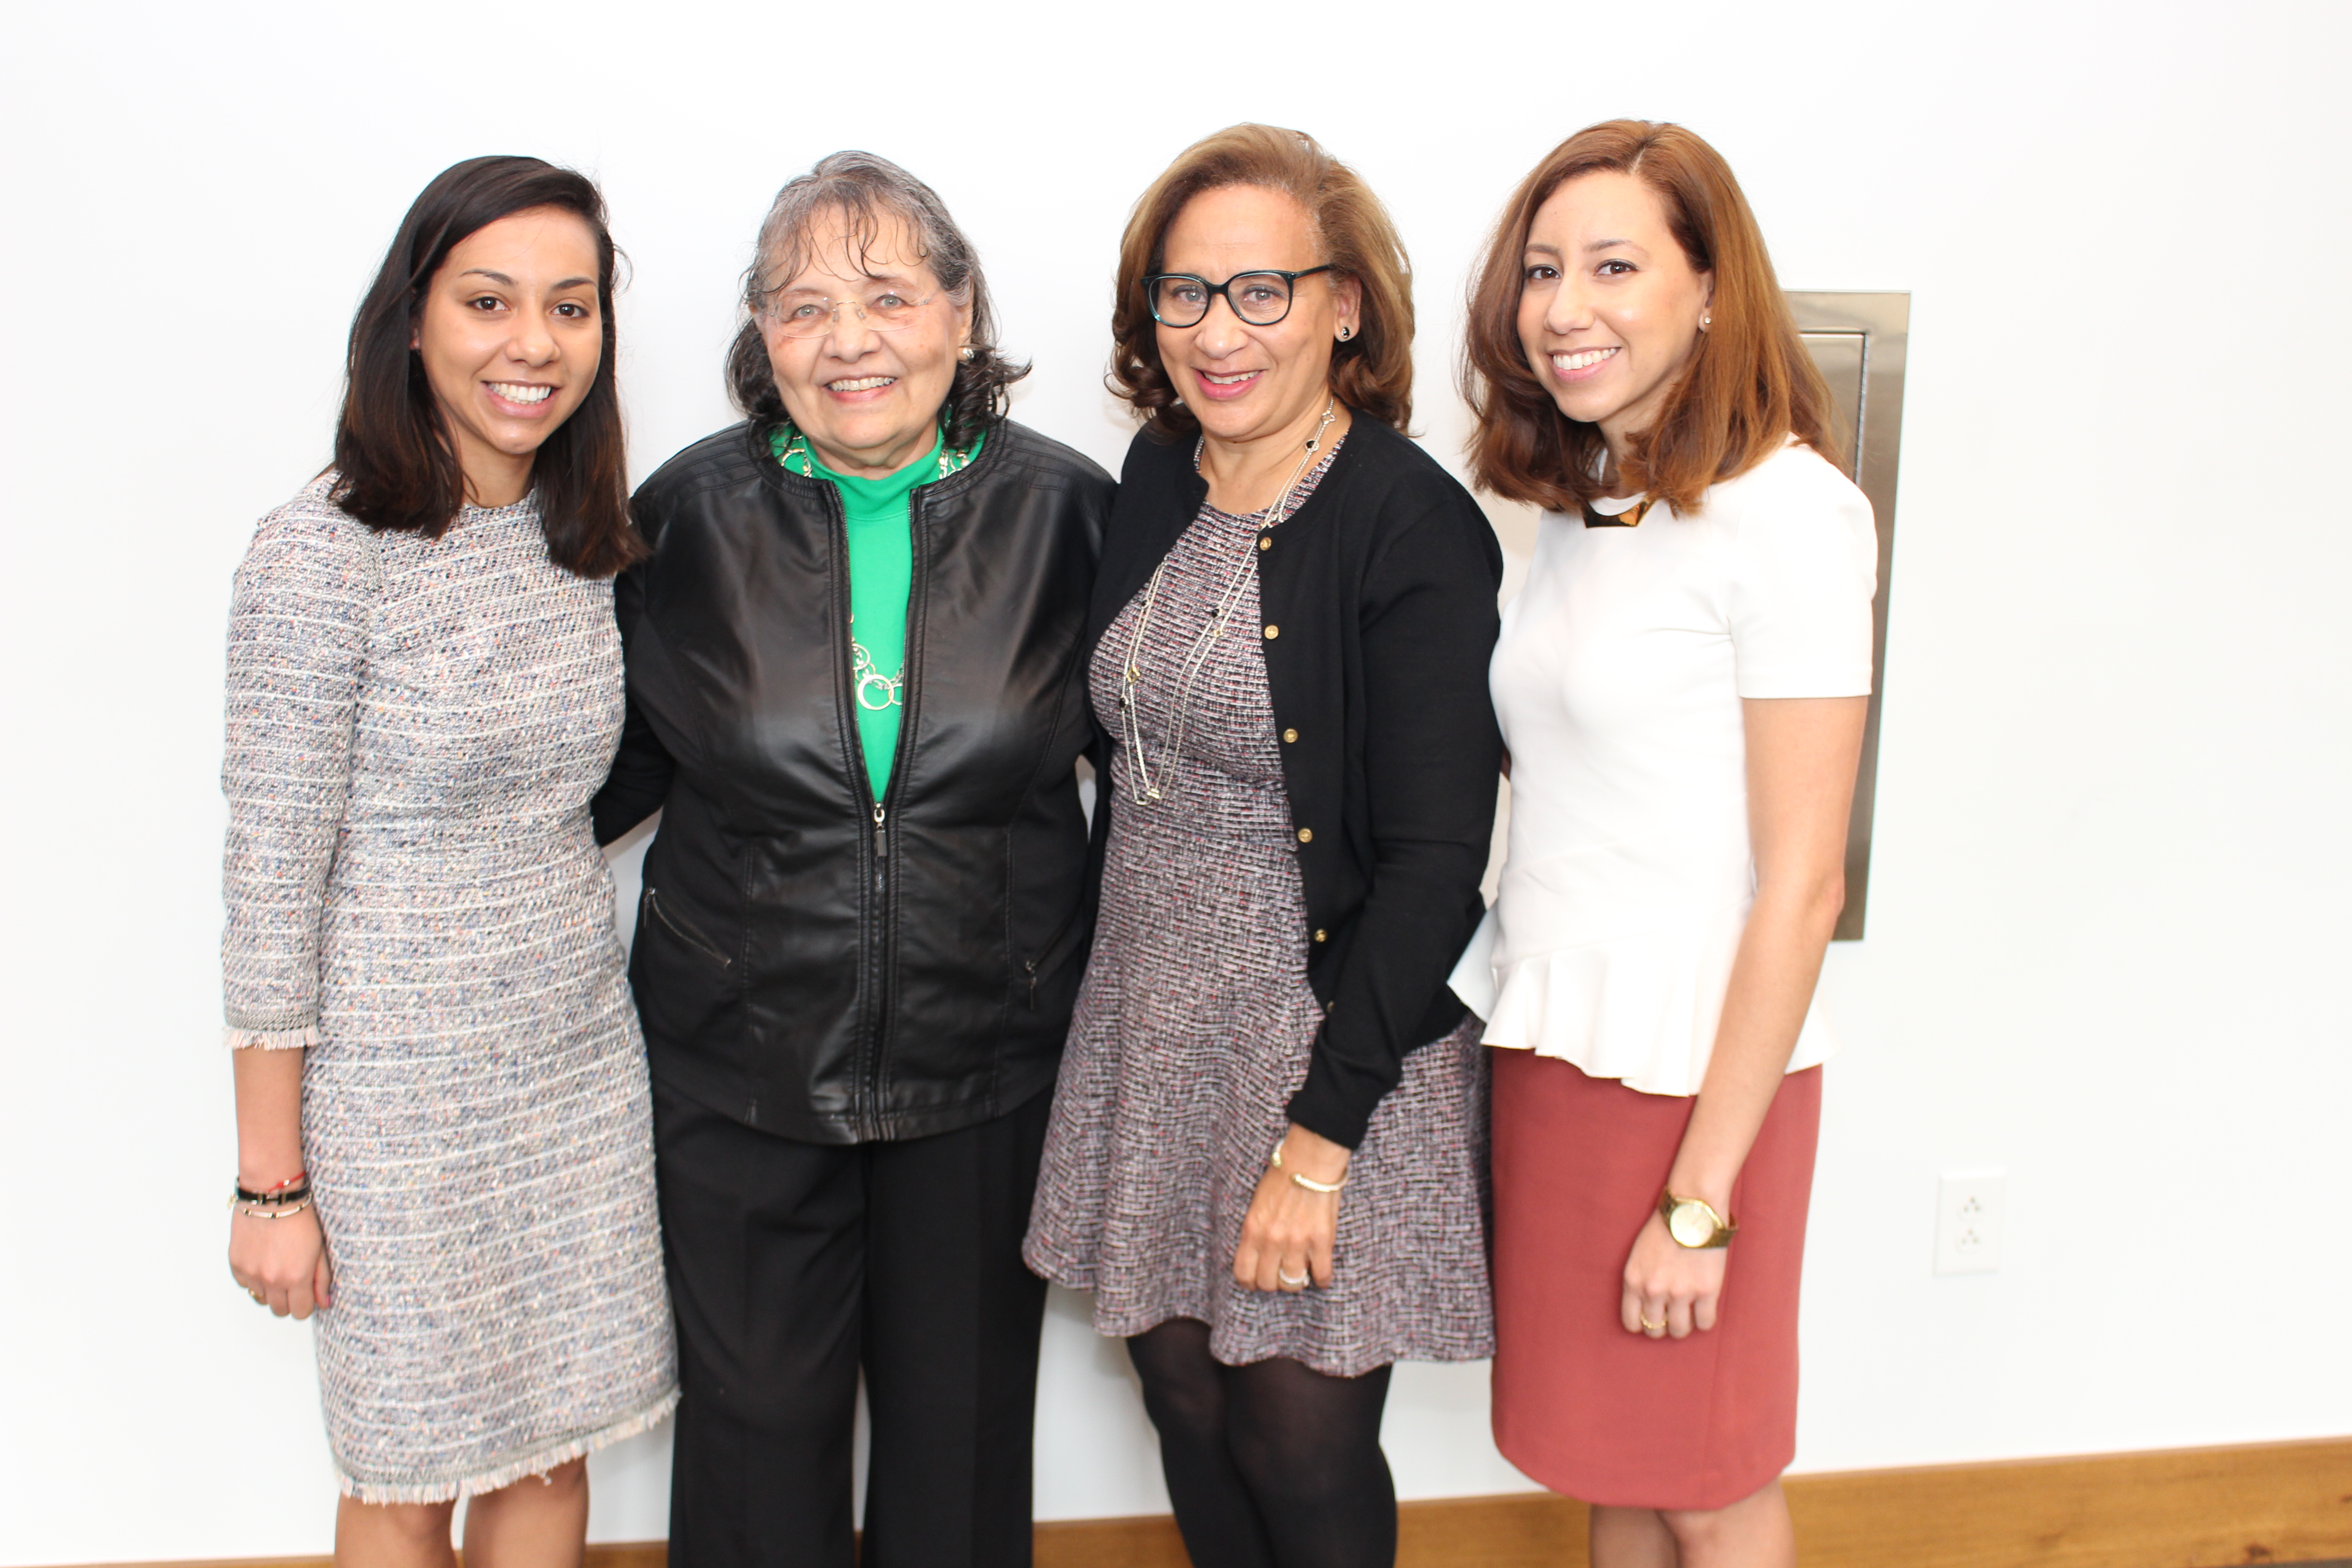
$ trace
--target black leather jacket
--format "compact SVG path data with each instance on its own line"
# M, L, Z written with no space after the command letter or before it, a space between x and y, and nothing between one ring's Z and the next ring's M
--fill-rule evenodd
M656 1080L710 1109L790 1138L832 1144L929 1135L1001 1116L1053 1084L1092 929L1089 847L1074 768L1095 737L1077 653L1114 484L1097 465L1019 425L1000 422L969 468L912 492L913 563L901 732L885 800L873 800L853 720L845 524L834 486L787 472L770 457L764 432L740 424L685 449L643 484L633 506L653 555L619 580L615 601L626 650L628 717L618 758L593 807L599 841L609 842L659 808L664 817L648 853L630 973Z

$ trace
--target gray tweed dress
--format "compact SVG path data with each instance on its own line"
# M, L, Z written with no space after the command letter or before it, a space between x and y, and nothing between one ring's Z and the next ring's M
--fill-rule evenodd
M656 1210L646 1066L614 922L612 883L586 812L616 745L624 710L621 658L608 583L582 580L549 562L534 504L468 510L438 542L406 531L373 535L331 504L324 479L263 521L236 578L228 655L225 984L230 1045L304 1048L304 1153L334 1271L331 1305L312 1319L330 1445L342 1489L365 1502L434 1501L494 1489L646 1427L676 1403L675 1361Z
M1402 1079L1376 1110L1340 1202L1332 1286L1293 1294L1246 1290L1230 1274L1244 1218L1307 1068L1321 1014L1307 980L1307 921L1263 656L1255 637L1227 637L1215 643L1193 687L1173 798L1142 805L1130 795L1131 759L1122 741L1110 762L1112 822L1097 930L1061 1071L1024 1258L1038 1274L1093 1294L1097 1331L1127 1338L1177 1316L1210 1324L1212 1354L1231 1365L1285 1356L1332 1375L1354 1376L1398 1360L1466 1361L1493 1353L1485 1223L1486 1172L1486 1061L1475 1022L1409 1053ZM1206 623L1262 524L1205 505L1172 550L1139 658L1140 730L1157 777L1168 753L1173 671ZM1096 712L1118 715L1121 670L1142 603L1139 595L1101 638L1089 674ZM1257 626L1257 576L1250 570L1233 626ZM1301 505L1339 449L1335 446L1293 499Z

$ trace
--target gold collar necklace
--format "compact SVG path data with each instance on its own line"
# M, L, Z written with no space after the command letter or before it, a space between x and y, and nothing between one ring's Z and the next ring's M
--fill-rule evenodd
M804 436L788 420L778 425L770 434L771 449L779 464L788 471L810 478L819 477L814 460ZM963 468L972 460L973 448L955 448L945 444L943 423L940 428L937 477L943 479Z
M1654 503L1650 498L1644 498L1622 512L1614 515L1599 512L1589 500L1581 503L1582 520L1587 528L1637 528Z

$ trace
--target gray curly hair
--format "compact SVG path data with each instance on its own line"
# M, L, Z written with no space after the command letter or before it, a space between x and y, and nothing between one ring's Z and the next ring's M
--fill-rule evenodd
M759 321L773 293L808 264L813 222L821 213L843 213L856 253L862 258L893 216L905 222L915 237L918 254L957 304L970 308L971 356L959 362L942 412L950 446L967 447L1008 408L1008 388L1029 373L1030 365L1009 361L997 349L992 300L973 247L932 188L888 160L858 150L833 153L780 189L761 228L753 262L744 274L742 322L727 356L726 377L731 399L753 422L772 426L786 419Z

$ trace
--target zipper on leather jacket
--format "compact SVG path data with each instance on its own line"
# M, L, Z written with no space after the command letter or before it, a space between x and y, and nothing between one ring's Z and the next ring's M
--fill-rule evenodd
M731 960L680 917L673 915L660 905L656 889L648 884L645 890L645 903L659 921L679 938L716 961L723 967L731 967Z
M874 990L866 1043L856 1064L856 1115L864 1138L883 1137L886 1113L886 1046L892 1026L896 966L888 938L891 903L887 800L903 788L917 726L919 694L922 615L927 587L923 520L926 499L919 489L909 496L908 525L914 546L908 589L908 630L904 654L901 721L884 795L869 802L874 837L871 903L866 939ZM854 693L845 683L836 692L845 726L855 742L848 758L854 781L866 783L863 742L855 726ZM845 522L837 496L832 498L836 516L843 519L839 541L841 572L835 589L845 626L849 614Z
M854 1117L862 1139L881 1139L887 1127L886 1044L892 1034L897 966L889 941L891 903L887 800L903 793L919 724L929 579L929 498L919 487L908 496L908 524L913 546L908 592L900 725L883 798L870 800L870 818L874 835L871 909L867 917L865 952L871 967L873 994L865 1016L866 1038L855 1064ZM867 781L862 741L856 727L855 694L846 681L847 663L842 662L835 698L848 744L845 758L854 787ZM849 613L845 515L836 491L826 498L835 523L834 603L845 629ZM865 800L865 790L858 789L854 798Z
M881 1104L881 1042L888 1026L890 978L886 940L881 936L887 929L888 881L888 846L886 805L878 799L869 804L873 836L868 951L874 965L872 972L877 994L869 1014L872 1033L860 1053L856 1069L859 1082L856 1100L861 1139L881 1136L878 1110Z
M887 812L883 803L867 794L863 741L856 723L856 695L849 679L851 646L845 512L836 486L819 484L820 503L830 522L828 560L833 618L841 634L835 650L835 704L844 747L844 775L852 808L871 822L872 865L866 910L860 914L859 963L862 993L855 1043L848 1064L849 1118L853 1136L860 1141L881 1136L877 1110L879 1041L887 1027L888 1011L887 962L883 934L887 926ZM910 582L909 619L913 613L913 585Z

